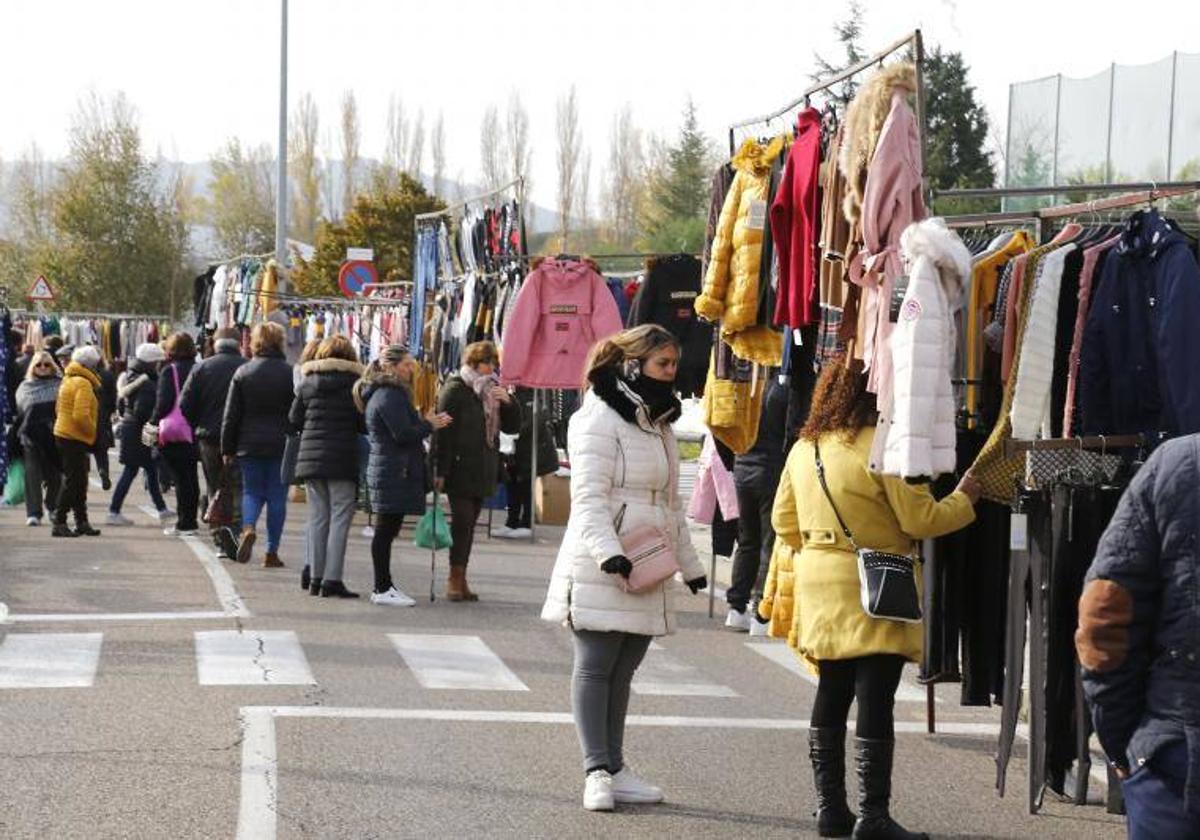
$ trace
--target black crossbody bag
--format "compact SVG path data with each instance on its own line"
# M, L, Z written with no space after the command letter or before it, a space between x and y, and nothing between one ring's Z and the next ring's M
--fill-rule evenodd
M834 502L826 480L825 471L818 446L814 444L817 474L823 490L846 537L857 555L862 607L867 614L875 618L914 623L922 619L921 603L916 584L917 560L913 557L859 547Z

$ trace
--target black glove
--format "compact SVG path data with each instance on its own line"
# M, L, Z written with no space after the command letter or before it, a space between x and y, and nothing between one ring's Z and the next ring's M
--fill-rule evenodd
M692 594L695 594L702 589L706 588L708 584L706 575L701 575L700 577L686 582L686 584L691 591Z
M623 555L616 555L604 561L601 565L601 570L609 574L618 574L627 579L632 571L633 565L631 561Z

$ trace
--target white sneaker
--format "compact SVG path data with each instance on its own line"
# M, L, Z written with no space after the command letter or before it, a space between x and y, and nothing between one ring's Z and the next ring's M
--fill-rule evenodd
M770 622L763 622L756 618L752 618L748 634L752 637L767 637L769 633Z
M518 528L514 529L509 529L508 538L515 539L529 539L532 535L532 530L529 528Z
M375 534L375 530L372 526L368 525L362 529L362 536L369 539L373 538Z
M113 527L124 526L131 526L135 524L131 519L118 512L110 512L106 515L106 524Z
M612 777L612 795L615 802L651 804L662 802L664 798L663 792L660 788L649 783L639 777L627 767L623 767L619 772Z
M39 517L35 517L31 516L26 518L26 525L30 527L36 527L41 524L41 520Z
M157 512L157 517L161 524L168 521L171 519L176 518L177 514L173 511L169 509L164 509Z
M184 529L182 530L175 527L171 527L163 530L163 535L174 537L194 536L198 534L198 529Z
M512 538L513 529L511 529L506 526L501 526L493 529L491 532L491 537L494 538L507 539Z
M745 610L740 611L731 607L728 611L724 627L740 632L746 632L750 630L753 622L752 616Z
M370 603L379 605L403 607L412 607L416 605L416 601L394 587L383 593L372 593L370 596Z
M593 811L612 811L615 806L613 783L613 777L605 770L595 770L587 774L583 799L583 805L586 810Z

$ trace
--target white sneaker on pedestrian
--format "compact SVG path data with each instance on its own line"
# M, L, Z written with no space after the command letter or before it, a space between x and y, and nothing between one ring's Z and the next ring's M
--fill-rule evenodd
M113 527L126 526L131 526L135 524L131 519L118 512L110 512L106 515L106 524Z
M645 781L636 775L631 769L626 766L612 776L612 794L615 802L630 803L652 804L662 802L664 798L662 789Z
M41 522L41 518L32 516L26 518L26 525L30 527L35 527L40 526Z
M532 530L529 528L517 528L513 529L509 529L508 538L513 539L529 539L532 535Z
M749 633L750 637L765 637L769 635L769 622L760 621L757 617L752 617Z
M491 537L494 538L507 539L511 538L513 529L506 526L501 526L493 529L491 532Z
M416 605L416 601L393 586L385 592L381 593L372 593L370 596L370 603L379 605L403 607L412 607Z
M745 632L750 631L753 619L746 610L740 610L730 607L728 611L724 627L740 632Z
M197 529L179 529L174 526L163 530L163 534L167 536L176 537L195 536L199 533Z
M598 769L588 773L585 783L585 789L583 797L583 805L586 810L593 811L613 811L615 804L613 785L613 778L606 770Z
M157 517L160 523L165 523L171 519L176 518L177 514L169 509L165 508L157 512Z
M375 534L375 530L372 526L368 525L362 529L362 536L369 539L373 538Z

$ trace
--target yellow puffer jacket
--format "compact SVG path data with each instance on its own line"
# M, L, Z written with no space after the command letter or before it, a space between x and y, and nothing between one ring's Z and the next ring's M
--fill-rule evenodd
M765 226L770 223L767 202L772 164L786 148L786 139L781 136L764 145L752 139L746 141L731 162L736 173L722 209L712 246L712 254L701 295L695 300L695 312L709 322L720 322L722 336L738 357L769 366L778 366L781 361L782 346L780 334L768 325L758 323L759 299L759 280Z
M788 639L789 646L796 648L795 591L795 580L794 567L796 551L781 540L776 540L774 545L764 589L764 593L758 605L759 616L769 622L768 633L771 637Z
M54 432L56 437L82 442L90 446L94 444L97 436L99 409L97 391L101 384L97 374L77 362L71 362L65 370L64 379L57 396Z

